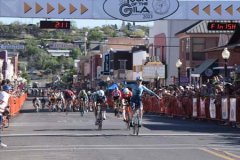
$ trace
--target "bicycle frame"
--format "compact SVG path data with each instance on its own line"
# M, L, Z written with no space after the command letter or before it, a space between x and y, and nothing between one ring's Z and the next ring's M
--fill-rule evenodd
M116 104L114 104L116 108L115 116L120 117L120 113L122 109L122 106L121 101L122 100L118 99L117 100L116 99L114 103Z
M102 110L103 104L99 103L98 102L96 106L97 112L97 118L98 126L98 130L102 130L103 116Z
M80 102L79 110L81 114L82 117L84 115L85 107L85 102L81 97Z
M127 127L128 130L130 130L130 125L132 117L131 118L132 113L132 109L129 102L125 100L123 104L122 105L124 109L125 107L125 115Z
M133 125L133 135L137 135L138 137L139 133L139 131L140 127L139 129L140 117L140 108L136 108L138 109L134 109L134 114L132 119Z

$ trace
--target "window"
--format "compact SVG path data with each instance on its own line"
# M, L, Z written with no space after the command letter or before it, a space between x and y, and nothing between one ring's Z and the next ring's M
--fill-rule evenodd
M192 60L197 60L195 61L201 60L205 60L205 54L201 52L205 49L205 38L193 38L192 41Z
M156 48L155 56L158 56L159 57L161 53L161 48Z
M128 60L119 60L119 66L120 64L119 69L121 69L125 70L126 68L126 61Z
M189 61L190 59L190 38L185 38L181 40L181 46L180 44L181 50L181 52L183 56L185 55L186 60Z

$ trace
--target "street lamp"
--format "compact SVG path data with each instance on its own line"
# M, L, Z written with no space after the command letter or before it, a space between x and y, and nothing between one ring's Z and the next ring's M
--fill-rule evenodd
M223 48L225 49L222 51L222 57L224 60L224 78L226 82L227 79L227 62L230 56L230 53L227 48Z
M86 57L87 53L87 43L88 37L87 39L88 33L89 32L85 32L84 37L84 54Z
M178 59L176 63L176 66L178 70L178 84L180 87L180 69L182 65L182 63L180 59Z

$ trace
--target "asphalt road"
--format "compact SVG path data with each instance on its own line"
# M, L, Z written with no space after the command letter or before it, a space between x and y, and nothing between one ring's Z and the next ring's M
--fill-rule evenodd
M66 114L64 113L34 112L30 100L25 104L20 114L12 119L9 128L4 129L2 136L3 142L7 144L9 148L0 148L0 160L79 160L136 160L204 160L235 160L240 159L240 129L230 127L217 124L213 122L194 120L185 120L178 118L171 118L158 115L145 115L139 136L132 135L132 131L128 131L122 120L114 116L112 112L107 112L107 118L104 122L102 131L97 130L97 128L94 124L94 117L92 111L82 117L77 112Z

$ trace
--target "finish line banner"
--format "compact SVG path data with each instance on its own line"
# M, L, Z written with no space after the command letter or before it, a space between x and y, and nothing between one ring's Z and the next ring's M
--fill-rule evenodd
M80 1L72 0L0 0L0 16L3 17L30 18L41 18L64 19L104 19L115 20L117 19L126 21L137 22L155 21L163 19L174 20L240 20L240 5L239 0L227 0L229 1L221 0L217 1L209 0L194 1L188 0L78 0Z

